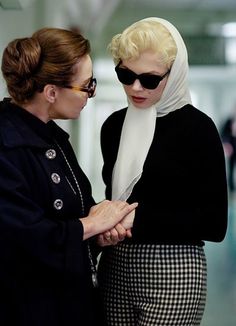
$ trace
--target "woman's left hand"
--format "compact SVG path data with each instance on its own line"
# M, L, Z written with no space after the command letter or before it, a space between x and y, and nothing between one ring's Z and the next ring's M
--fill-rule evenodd
M101 246L115 245L119 242L124 240L126 236L127 237L131 237L132 236L131 231L130 229L126 230L122 225L123 224L118 223L114 228L110 229L110 230L98 235L97 239L97 243Z

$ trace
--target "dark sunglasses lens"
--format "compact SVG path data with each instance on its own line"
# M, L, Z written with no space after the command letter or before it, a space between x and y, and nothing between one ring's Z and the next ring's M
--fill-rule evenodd
M155 89L159 84L162 79L162 77L161 76L146 74L142 74L138 76L130 70L121 68L120 67L116 67L115 71L116 69L117 76L119 80L122 84L129 85L131 85L136 81L134 80L139 79L140 82L143 87L147 89Z
M136 75L127 69L125 69L117 67L115 70L116 70L117 76L119 80L122 84L129 85L133 84L136 78Z
M140 82L144 88L151 89L155 89L159 84L162 79L162 77L155 75L141 75L139 78Z

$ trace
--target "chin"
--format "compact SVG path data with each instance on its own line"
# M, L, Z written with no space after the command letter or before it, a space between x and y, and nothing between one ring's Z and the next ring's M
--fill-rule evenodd
M70 119L75 120L79 118L80 116L80 111L79 113L70 118Z
M152 105L148 105L143 103L137 103L132 101L132 103L136 108L145 109L150 107Z

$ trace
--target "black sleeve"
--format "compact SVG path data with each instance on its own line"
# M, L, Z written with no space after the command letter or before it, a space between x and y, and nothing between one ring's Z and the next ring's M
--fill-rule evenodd
M169 152L172 152L172 157L168 154L167 159L161 164L163 157L162 151L156 162L156 166L152 166L153 172L149 177L149 184L141 181L134 189L133 194L129 200L140 200L139 206L137 207L133 230L133 238L139 241L172 241L180 242L184 241L197 242L203 240L219 242L223 240L226 234L227 222L227 191L225 161L223 149L219 134L212 120L207 117L197 120L189 126L185 126L187 131L181 138L167 132L165 137L171 139L171 146ZM160 147L165 147L159 140ZM138 195L139 193L143 193L139 199ZM178 120L174 123L178 124Z

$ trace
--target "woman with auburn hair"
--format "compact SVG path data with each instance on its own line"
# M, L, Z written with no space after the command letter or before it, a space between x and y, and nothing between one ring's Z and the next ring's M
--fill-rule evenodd
M120 232L117 241L126 233L121 222L138 204L130 205L124 201L113 201L105 200L96 205L92 195L89 181L79 165L69 140L69 135L55 123L53 119L77 119L89 99L95 95L96 83L93 73L89 41L79 34L71 31L57 28L45 28L35 32L32 36L14 40L8 44L4 51L2 59L2 70L10 97L0 102L0 255L0 325L5 326L85 326L103 325L100 306L95 294L96 278L96 270L94 252L94 236L115 226Z

